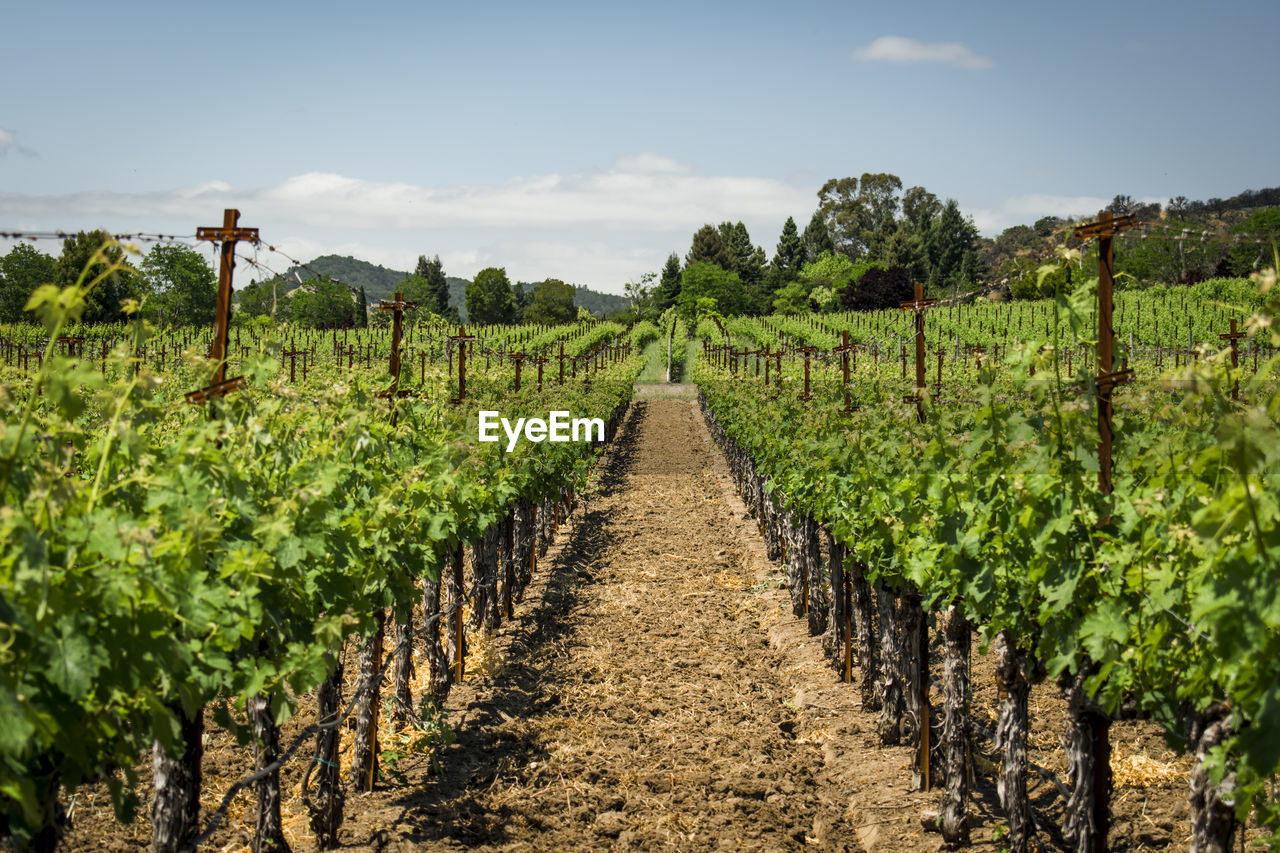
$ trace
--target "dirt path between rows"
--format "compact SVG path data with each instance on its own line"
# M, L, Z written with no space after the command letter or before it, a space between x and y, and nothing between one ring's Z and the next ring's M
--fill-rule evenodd
M822 749L797 716L794 691L781 672L783 662L759 627L758 566L744 559L741 515L725 502L725 471L692 400L656 399L637 402L585 509L549 555L523 610L498 642L506 671L494 678L456 688L448 704L459 739L443 756L443 774L424 779L420 790L351 798L348 840L356 846L391 849L575 850L596 848L757 849L858 849L855 830L845 820L847 796L825 769Z

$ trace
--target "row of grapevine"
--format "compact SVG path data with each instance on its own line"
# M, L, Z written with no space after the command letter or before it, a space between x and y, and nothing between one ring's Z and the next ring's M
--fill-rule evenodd
M850 381L853 406L844 405L845 384L829 371L816 376L809 396L798 391L810 354L793 351L768 385L734 366L740 356L723 347L694 372L708 418L777 557L786 556L795 607L839 654L860 662L864 703L880 709L882 739L929 745L927 632L930 614L944 637L946 685L940 750L947 792L941 819L948 842L967 841L967 650L974 630L996 653L1001 701L998 738L1005 760L1001 787L1013 850L1030 850L1033 828L1026 796L1026 698L1032 679L1057 679L1068 701L1068 747L1073 785L1064 832L1082 851L1105 843L1106 827L1093 823L1095 800L1109 796L1106 756L1093 753L1098 729L1120 714L1146 714L1196 754L1191 803L1196 849L1222 849L1238 821L1251 817L1274 833L1280 828L1280 804L1269 792L1280 766L1280 528L1280 398L1274 357L1233 402L1231 387L1246 376L1224 348L1160 377L1146 361L1136 381L1117 392L1115 493L1106 496L1097 489L1097 427L1089 391L1069 381L1058 330L1090 330L1091 288L1048 303L1047 335L1013 340L977 369L953 358L936 397L916 401L892 364L862 362ZM1280 302L1273 291L1251 326L1267 330ZM756 321L791 340L806 335L792 323ZM942 323L947 306L930 311L927 324ZM897 326L911 314L901 312L878 327ZM847 324L863 331L871 325L856 315ZM706 329L709 350L720 342Z
M535 554L587 475L599 448L592 443L521 443L515 450L477 441L475 409L501 407L507 416L544 416L551 407L607 420L611 437L628 403L639 360L607 345L623 330L600 323L570 341L570 358L590 366L590 380L512 391L508 354L518 332L497 329L486 336L499 347L490 372L477 368L465 408L449 404L451 367L435 364L411 397L380 399L387 371L316 364L308 382L289 384L282 343L264 335L233 351L249 387L204 409L183 404L181 392L207 384L211 368L199 351L174 345L166 372L136 357L149 343L145 324L131 324L107 354L58 345L83 304L84 288L40 293L46 349L35 372L10 366L0 387L0 534L7 545L0 568L0 663L0 831L22 848L51 850L57 843L64 800L85 782L104 780L122 819L137 807L132 769L143 749L154 748L156 771L152 810L156 850L183 850L199 831L200 745L208 709L239 708L258 735L259 850L279 849L278 729L304 693L320 688L322 725L315 731L320 793L313 801L312 823L323 843L333 843L341 815L335 753L342 647L351 633L365 638L356 693L357 739L351 786L361 789L373 781L380 641L390 613L397 626L397 653L407 657L414 637L426 636L433 690L443 692L466 654L460 617L465 603L479 624L493 625L527 579ZM463 548L473 550L473 588L463 587ZM412 708L406 691L397 666L397 708ZM410 621L416 609L428 622L418 629Z

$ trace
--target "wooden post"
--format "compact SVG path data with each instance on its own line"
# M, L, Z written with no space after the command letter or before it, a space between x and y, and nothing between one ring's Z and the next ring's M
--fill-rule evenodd
M1239 367L1239 360L1238 341L1246 337L1245 333L1238 331L1237 326L1237 319L1230 319L1230 333L1226 334L1220 335L1220 339L1229 340L1231 348L1231 361L1233 370ZM1238 377L1233 380L1232 395L1232 401L1239 401L1239 382Z
M1098 357L1096 378L1098 402L1099 458L1098 485L1103 495L1112 493L1112 390L1132 378L1132 369L1114 371L1114 350L1115 332L1113 320L1114 234L1137 226L1136 217L1131 214L1116 218L1111 212L1102 211L1096 222L1075 229L1075 237L1082 240L1095 235L1099 240L1099 276L1097 310ZM1109 757L1111 752L1109 735L1110 719L1098 710L1084 706L1092 703L1081 702L1077 723L1081 729L1082 745L1093 758L1089 784L1092 802L1082 803L1093 829L1089 837L1076 839L1078 846L1094 853L1104 853L1109 849L1107 836L1110 824L1112 779ZM1080 824L1085 815L1076 813L1072 818ZM1104 526L1110 523L1110 517L1100 520Z
M1114 259L1113 236L1120 231L1137 226L1136 217L1131 214L1117 218L1110 212L1104 211L1099 214L1098 221L1075 229L1077 240L1096 235L1099 239L1098 327L1098 362L1097 367L1099 450L1099 489L1105 494L1112 493L1112 421L1113 417L1112 390L1132 377L1132 370L1114 372L1114 347L1115 331L1113 323L1114 302L1113 293Z
M915 391L914 400L916 404L918 417L921 423L925 422L924 400L926 392L925 366L924 361L925 352L924 313L925 309L938 303L935 299L925 300L923 293L923 283L915 283L914 301L900 303L900 308L914 312L915 370ZM926 789L928 786L927 754L923 771ZM927 740L927 725L921 728L925 733L925 740ZM905 376L905 354L903 362Z
M401 292L396 292L393 301L380 300L377 310L393 312L392 338L389 356L389 369L392 381L391 387L386 391L379 394L380 397L395 398L399 393L399 388L401 373L401 364L400 349L402 338L402 327L403 311L417 308L417 303L405 301Z
M239 211L235 209L225 209L223 226L198 227L196 239L221 242L221 253L214 336L208 358L216 364L213 379L208 387L188 393L186 397L188 403L198 404L212 401L244 386L244 377L226 378L226 364L231 313L231 302L235 247L239 240L257 243L259 239L258 228L238 228ZM211 405L210 417L216 413Z
M844 413L852 412L852 407L850 387L850 373L851 367L850 356L854 349L854 345L850 344L849 333L846 329L842 334L841 345L835 348L835 352L841 356L842 381L844 396Z
M465 325L460 325L458 335L448 339L458 343L458 372L459 394L457 399L450 401L459 405L465 400L466 380L466 342L476 341L478 338L466 334Z

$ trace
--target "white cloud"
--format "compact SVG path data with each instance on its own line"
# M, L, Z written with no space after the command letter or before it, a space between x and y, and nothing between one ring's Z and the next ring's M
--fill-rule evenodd
M853 56L859 61L868 62L917 63L942 64L969 70L992 68L995 63L989 58L977 54L967 45L957 42L930 43L898 36L881 36L866 46L856 49Z
M14 134L10 131L0 127L0 153L6 152L15 146Z
M241 209L243 226L260 228L263 240L304 261L325 253L349 254L396 269L411 269L419 254L440 254L449 274L469 277L486 265L506 266L511 278L532 281L553 277L615 292L644 272L659 269L670 251L684 252L695 229L705 223L744 220L757 243L771 252L785 216L806 217L815 204L814 188L771 178L699 174L690 166L654 153L620 156L609 168L521 177L490 185L422 186L404 182L376 182L338 174L314 172L292 176L270 186L246 189L215 178L163 193L85 192L61 196L37 196L0 193L0 224L45 230L105 227L111 230L193 234L197 225L218 224L224 206ZM263 256L265 262L282 269L288 262Z

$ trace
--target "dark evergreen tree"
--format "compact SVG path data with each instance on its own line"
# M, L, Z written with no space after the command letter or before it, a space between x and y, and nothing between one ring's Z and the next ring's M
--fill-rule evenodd
M681 267L678 255L673 252L668 258L662 271L658 287L655 293L655 299L658 310L663 311L675 304L680 292L681 284Z
M691 248L686 257L686 268L696 263L703 262L712 263L727 271L733 271L732 261L720 231L714 226L708 224L703 226L694 234Z
M948 199L941 212L931 226L926 244L929 267L928 284L935 289L957 289L963 278L963 266L966 253L976 252L978 235L976 227L971 220L962 215L955 199Z
M424 256L420 256L415 271L415 275L427 282L427 292L430 297L430 303L421 306L426 310L444 317L456 317L456 310L452 310L449 301L449 286L439 256L437 255L429 260Z
M357 292L354 322L355 328L367 328L368 324L368 304L365 289L362 284Z
M806 256L804 244L799 234L797 226L793 217L789 216L783 226L772 263L774 269L784 274L795 274L801 269L806 261Z
M813 215L803 234L802 240L804 255L808 262L819 257L822 253L835 251L835 247L821 211L817 210Z

